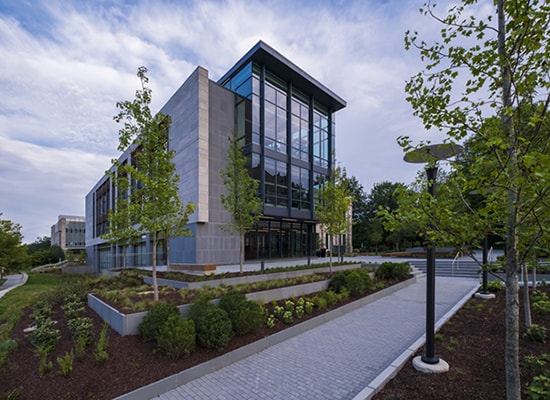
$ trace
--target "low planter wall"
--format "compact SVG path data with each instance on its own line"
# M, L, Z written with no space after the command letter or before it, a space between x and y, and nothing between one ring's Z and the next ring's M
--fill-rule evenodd
M205 286L216 287L222 284L229 286L248 283L254 283L264 281L282 279L287 279L310 275L318 273L330 273L330 267L321 267L301 270L285 271L274 273L265 273L261 274L229 278L213 279L197 282L186 282L174 280L162 279L157 279L159 285L166 285L178 288L187 288L192 289L201 288ZM348 264L350 265L334 266L332 268L333 272L351 269L361 268L362 264ZM147 284L152 285L152 277L144 277L144 282Z
M412 278L387 288L323 314L247 345L227 353L221 356L185 370L115 398L114 400L147 400L158 396L196 379L250 356L288 339L362 307L416 282L417 277L413 276Z
M138 334L138 326L147 312L141 312L128 314L124 314L104 302L92 294L88 294L88 306L92 309L117 332L122 336ZM265 302L270 302L270 301L302 296L327 289L329 280L325 280L317 282L285 287L247 294L246 297L251 300L257 301L261 299ZM190 305L186 304L178 306L181 316L187 317ZM212 301L217 303L218 299Z

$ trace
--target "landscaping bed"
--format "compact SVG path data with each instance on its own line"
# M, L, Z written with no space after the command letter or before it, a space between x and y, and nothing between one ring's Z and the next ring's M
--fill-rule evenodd
M505 341L505 294L503 290L498 292L496 298L487 300L472 298L444 325L436 335L435 354L450 364L450 372L439 374L431 374L421 373L415 370L410 360L374 399L379 400L433 399L460 400L468 399L501 400L506 398L505 367L504 351ZM535 342L524 337L526 330L523 321L523 309L520 313L520 358L523 399L550 399L550 348L547 343ZM534 377L542 371L546 370L546 378L536 390L540 390L540 397L530 397L528 387L532 385ZM545 328L550 336L550 314L540 315L533 313L533 322ZM550 287L538 288L550 297ZM413 357L424 353L423 347ZM524 303L520 300L521 309Z
M26 308L21 320L13 329L11 337L19 346L9 356L7 365L0 374L0 396L18 399L55 398L83 399L87 398L100 399L110 399L202 363L316 317L363 297L343 293L329 296L319 295L317 300L311 300L318 305L298 318L282 319L274 318L269 325L265 324L252 333L236 336L221 350L212 348L198 347L187 357L175 360L169 359L151 342L144 342L137 336L120 336L110 328L106 330L108 339L107 358L100 359L97 352L100 333L105 325L98 315L86 307L80 318L86 318L91 322L94 338L81 357L75 357L70 370L65 375L61 363L75 348L75 333L69 327L71 323L67 316L67 304L56 304L51 311L51 318L56 321L55 328L59 330L59 339L51 352L44 359L51 364L45 369L35 346L31 342L29 334L22 331L35 323L34 308ZM286 300L265 304L265 315L277 314L276 307L287 307ZM369 294L388 286L379 282ZM324 303L319 299L326 299Z

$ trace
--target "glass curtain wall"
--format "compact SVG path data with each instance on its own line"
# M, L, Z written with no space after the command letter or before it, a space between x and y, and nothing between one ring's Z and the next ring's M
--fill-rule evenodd
M315 99L294 87L263 67L250 62L223 85L236 93L236 128L248 155L248 163L253 178L260 182L260 195L268 210L265 217L246 238L245 255L246 259L263 258L273 258L311 255L314 251L315 224L311 222L287 222L283 216L292 217L291 212L308 212L313 218L313 209L320 200L318 194L320 186L326 181L330 164L331 140L333 140L333 122L328 110L323 105L315 103ZM269 207L275 214L269 214Z

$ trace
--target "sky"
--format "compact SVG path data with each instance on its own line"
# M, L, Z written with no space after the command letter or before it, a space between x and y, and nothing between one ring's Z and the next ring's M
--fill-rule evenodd
M426 131L405 99L404 87L407 80L423 69L418 52L404 50L405 30L417 31L428 41L437 39L440 25L418 12L424 0L224 0L125 0L66 1L56 0L0 0L0 208L1 218L20 224L26 244L50 234L50 228L61 214L84 216L86 195L118 156L118 126L113 120L117 101L133 99L139 83L136 73L139 66L147 66L153 96L152 111L158 111L198 65L207 68L210 79L216 81L259 41L263 40L346 101L347 107L336 113L336 159L350 176L355 176L368 195L374 184L385 181L411 183L421 166L405 163L396 139L406 134L416 143L422 140L441 141L443 133Z

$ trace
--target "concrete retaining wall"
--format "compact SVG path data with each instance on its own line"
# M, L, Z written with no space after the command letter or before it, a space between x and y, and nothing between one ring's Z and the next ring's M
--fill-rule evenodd
M122 336L138 334L138 326L147 312L141 312L129 314L124 314L115 309L92 294L88 294L88 306L92 309L117 332ZM329 280L325 280L317 282L285 287L247 294L246 297L251 300L257 301L261 300L267 302L301 296L327 289ZM178 306L181 316L187 317L190 305L186 304ZM218 299L213 300L216 304Z

